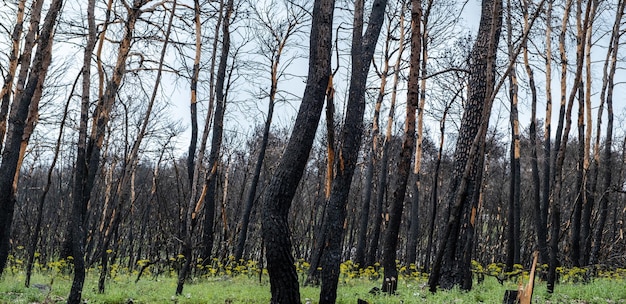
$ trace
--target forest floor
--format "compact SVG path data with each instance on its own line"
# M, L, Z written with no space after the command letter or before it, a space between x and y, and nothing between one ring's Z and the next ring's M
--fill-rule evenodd
M139 303L268 303L270 298L269 278L264 270L260 278L258 273L246 271L242 268L232 267L230 273L209 270L204 276L197 276L186 284L182 295L174 296L177 282L175 271L163 272L157 275L147 270L136 283L138 271L127 271L114 263L110 270L105 293L101 294L97 293L99 270L89 269L83 292L84 303L134 304ZM401 271L397 294L393 295L371 293L373 287L381 288L380 270L360 270L360 275L355 274L355 269L344 263L339 284L337 303L357 303L358 298L373 304L424 303L502 303L505 290L517 289L518 280L528 281L527 273L500 284L496 278L488 274L481 283L475 282L473 289L469 293L455 289L430 293L426 285L427 275L417 272L410 273ZM546 283L537 277L532 303L626 303L626 271L620 270L606 272L599 277L582 283L579 276L580 270L561 270L560 283L553 294L546 293ZM71 287L72 276L67 266L60 262L34 272L29 289L24 286L25 274L19 267L7 267L0 282L0 303L64 303ZM319 287L300 287L302 303L317 303L319 298ZM305 271L297 264L301 282L304 281ZM221 267L223 271L229 267Z

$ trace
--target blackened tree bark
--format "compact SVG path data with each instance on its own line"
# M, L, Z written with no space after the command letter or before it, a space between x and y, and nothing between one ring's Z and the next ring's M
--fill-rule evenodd
M599 210L598 221L593 234L593 244L589 256L589 264L594 266L598 261L598 257L602 243L602 239L608 215L608 205L613 177L613 154L612 150L613 142L613 126L614 122L613 101L615 82L614 78L617 66L617 56L620 38L624 33L620 30L626 4L626 1L620 0L617 9L605 65L605 70L603 78L603 87L601 92L601 98L605 100L607 109L607 117L606 136L602 153L601 165L604 167L603 176L603 183L600 190L596 195L596 198L599 202ZM604 102L601 102L600 108L598 112L599 117L603 111ZM598 128L601 126L598 122Z
M314 226L314 230L312 246L310 250L310 264L308 273L304 285L320 285L321 275L321 260L325 239L324 235L327 231L324 226L325 222L326 210L328 206L333 182L335 175L336 139L335 138L335 115L334 96L335 92L334 85L334 77L339 65L337 65L330 77L326 93L326 108L325 112L326 124L326 169L324 183L324 197L321 208L321 217ZM335 44L338 42L336 37Z
M575 199L572 212L571 229L571 247L569 252L571 261L574 267L581 267L581 222L582 210L586 196L584 186L585 173L583 168L584 164L584 144L583 144L585 136L584 113L584 96L582 84L578 89L578 112L577 119L578 141L576 149L577 150L575 178L574 190L578 192Z
M370 65L384 19L387 0L377 0L373 2L366 32L362 35L363 27L364 0L355 1L355 12L352 45L352 65L350 86L344 126L341 136L337 162L336 175L333 180L331 193L324 217L325 221L322 234L324 238L321 257L322 271L322 284L320 294L320 303L335 303L340 269L343 232L343 226L346 215L346 208L353 174L356 167L363 131L363 116L365 108L365 90Z
M7 124L7 117L13 89L15 75L20 61L20 48L22 35L24 26L23 27L24 20L26 0L19 0L16 15L16 22L11 35L11 51L9 55L9 66L4 77L4 83L0 92L0 152L2 150L5 137ZM32 37L24 43L24 48L27 50L32 50L32 45L34 42L34 37ZM27 58L22 59L23 62L28 62L31 52L26 52ZM40 13L37 15L37 9L32 16L36 20L40 18ZM39 6L44 2L41 0Z
M587 78L583 85L582 74L580 80L581 82L577 88L578 98L578 108L577 125L578 133L577 160L575 188L578 193L574 202L572 218L571 243L570 257L574 266L579 267L584 263L584 240L589 229L589 226L584 224L583 217L583 209L587 209L591 206L587 191L588 152L589 148L587 144L590 139L586 137L585 126L585 100L590 97L585 95L590 92L591 83L590 66L588 66L587 73ZM591 33L595 11L596 6L593 1L588 2L586 7L585 20L582 20L582 4L579 0L577 3L577 41L583 45L577 46L577 58L577 68L579 64L581 73L582 73L584 60L590 65L590 56L588 53L591 47ZM591 130L590 124L586 130ZM585 87L590 88L585 91ZM589 213L587 219L590 220Z
M65 105L59 128L59 134L55 143L54 154L49 167L47 171L45 184L43 187L41 195L38 199L37 209L35 210L36 216L35 227L30 238L27 256L26 270L25 287L30 287L30 283L32 275L32 270L34 265L35 253L38 246L44 214L44 206L48 195L50 191L56 164L59 158L61 146L70 105L73 94L82 73L82 71L76 79L73 85L69 96ZM92 7L90 2L96 2L93 0L88 3L88 10ZM95 39L95 30L93 33Z
M193 183L194 179L195 163L195 157L197 145L198 131L197 106L197 95L198 97L197 88L199 79L200 63L202 52L202 37L199 0L194 0L194 14L195 36L195 51L194 62L190 85L191 96L190 101L191 135L190 144L188 149L187 162L187 169L189 184L190 188L194 187Z
M192 236L198 220L198 215L204 203L204 195L206 195L206 187L203 187L200 195L198 195L198 188L206 150L210 129L215 97L215 69L217 58L219 35L224 17L224 0L220 0L212 47L209 71L210 71L209 90L209 100L200 147L198 149L192 176L190 180L190 191L186 208L182 208L181 221L181 229L180 233L183 239L181 246L182 253L185 258L184 262L178 274L178 278L176 290L176 295L182 294L185 281L191 268L192 255L193 251L193 240ZM199 14L201 8L194 5L195 22L201 22ZM202 33L196 33L196 48L199 40ZM196 57L201 50L196 49ZM190 142L190 148L196 143ZM196 30L199 25L196 25Z
M404 14L400 14L398 45L397 55L397 59L394 65L393 78L389 108L387 115L387 123L383 142L379 157L380 161L379 168L379 174L377 184L377 191L375 199L375 203L374 220L372 224L372 228L371 239L368 247L364 266L373 266L377 261L377 253L379 253L379 242L382 229L382 224L384 217L384 206L387 189L388 166L389 160L389 150L392 138L392 131L395 113L398 89L399 84L402 59L405 43ZM401 11L406 10L406 5L402 5ZM392 35L390 32L388 35Z
M433 250L433 243L435 227L435 223L438 211L439 195L439 188L441 168L445 138L445 129L447 116L454 100L461 92L459 91L453 99L446 105L439 123L440 137L439 145L432 182L432 191L430 200L431 206L431 215L429 219L429 226L428 230L426 251L423 264L423 268L428 271L430 270L431 261L431 257Z
M225 88L227 63L229 58L230 42L230 25L234 4L234 0L229 0L226 5L222 28L222 45L216 80L215 90L216 102L213 123L213 128L211 144L208 161L208 170L204 186L206 193L204 197L204 231L201 258L205 261L210 260L210 256L213 248L214 234L213 230L215 213L215 203L217 191L217 174L222 143L223 128L226 103Z
M520 217L520 194L521 182L520 143L520 136L518 112L518 87L516 63L513 63L509 76L510 121L511 131L510 166L511 174L509 196L509 203L507 227L506 266L509 272L513 270L513 264L520 264L520 244L521 240ZM512 24L511 1L507 0L507 43L510 62L516 62L514 47L512 39L512 34L513 28Z
M28 33L34 35L30 38L35 39L35 32L39 29L39 34L36 39L37 47L32 63L22 62L23 66L29 69L28 77L20 79L25 85L24 89L15 95L8 118L7 138L2 153L2 161L0 165L0 276L3 271L7 260L10 247L9 241L14 209L16 202L17 181L19 174L19 165L23 156L22 148L24 138L28 117L37 114L36 108L33 115L30 111L31 106L37 107L51 60L54 30L63 2L62 0L55 0L51 4L41 28L39 28L39 16L41 12L41 6L36 6L37 10L33 12L35 20L31 20L32 30ZM26 53L32 53L32 45L30 49L25 49Z
M74 263L74 276L71 289L68 298L68 303L80 303L85 276L85 263L84 259L85 251L85 231L84 222L87 210L87 206L91 198L91 191L94 185L101 157L101 150L110 116L119 89L126 70L126 60L129 56L136 23L142 12L141 8L148 0L135 0L131 6L127 8L128 15L124 25L125 31L124 36L119 45L117 61L112 75L98 101L93 116L93 123L91 134L87 140L87 126L89 106L89 94L84 90L81 105L81 117L74 182L73 189L73 204L70 222L72 256ZM84 62L88 61L87 57L91 58L91 53L85 53ZM103 31L101 38L102 40L105 34Z
M546 101L545 120L543 144L543 158L542 165L543 171L541 185L541 200L539 209L540 213L536 221L540 221L537 231L538 244L540 245L540 260L542 264L548 262L550 258L548 239L548 213L552 183L552 141L551 135L552 129L552 88L551 84L552 74L552 26L546 26L546 39L545 43L546 59L545 68L546 80L545 89ZM552 9L553 11L552 1L549 1L546 11L546 20L552 20ZM541 242L545 243L545 250L541 250Z
M430 290L434 292L438 286L447 290L458 284L464 290L471 290L472 282L470 267L473 244L473 232L480 189L482 166L484 159L483 155L486 132L492 104L495 79L495 61L502 20L502 0L482 0L482 14L477 38L471 53L469 67L470 73L468 99L462 119L454 157L454 171L452 176L450 196L448 197L450 217L441 239L441 245L437 254L429 280Z
M560 201L563 183L562 170L571 127L571 115L574 101L579 91L581 84L586 36L579 33L585 33L588 25L588 18L591 10L588 6L585 12L585 19L581 19L582 9L579 7L576 12L577 16L577 32L578 30L576 53L576 63L575 74L572 88L568 99L567 92L567 80L566 78L567 60L562 61L561 82L561 105L559 115L559 122L557 128L555 145L556 149L556 156L553 161L553 169L552 173L554 186L550 196L550 201L552 209L551 222L550 259L548 271L547 286L548 293L553 293L556 280L556 268L559 264L558 257L558 249L560 230ZM566 58L565 47L565 31L567 27L567 23L564 19L559 40L559 46L562 59ZM571 8L571 0L568 0L566 4L566 16Z
M428 0L424 9L422 21L423 27L421 41L421 76L419 88L419 103L417 109L416 135L415 154L413 173L415 177L415 181L412 186L413 188L413 196L411 200L409 224L409 229L407 234L406 257L406 263L413 264L417 262L417 247L419 234L420 206L421 176L421 169L423 149L423 120L426 97L426 88L428 60L428 43L430 39L429 34L429 18L433 4L433 0Z
M168 48L172 25L177 6L177 0L173 0L169 20L166 26L163 45L161 51L154 87L142 118L143 118L136 138L131 147L130 152L125 158L122 171L117 184L113 201L116 205L102 237L100 249L101 251L101 270L98 285L98 293L104 293L106 277L109 273L108 267L109 255L108 251L111 243L118 244L117 238L113 238L118 234L120 222L121 224L124 205L131 201L128 212L133 212L132 202L134 202L133 191L136 168L139 161L139 151L144 138L148 131L148 126L151 121L152 114L157 95L159 91L167 49Z
M540 263L547 261L548 254L547 249L547 227L544 219L543 208L541 200L541 185L539 167L538 152L540 148L539 142L537 136L537 120L536 116L537 110L537 88L535 83L534 72L530 65L527 44L522 44L523 50L523 55L524 65L528 79L528 83L531 93L531 116L529 128L529 133L531 144L531 175L533 188L532 189L532 204L534 211L534 221L535 231L538 249L540 256ZM524 29L528 29L528 3L525 3L523 14L524 22Z
M561 31L559 35L559 49L561 65L560 90L560 102L559 113L555 138L555 151L550 154L550 191L546 196L549 200L548 205L550 209L550 226L549 259L549 266L547 278L547 288L548 292L554 291L554 286L556 279L556 268L558 265L558 242L560 231L560 206L558 198L554 198L558 194L556 190L556 178L558 170L556 166L557 153L560 149L563 131L563 125L566 109L567 54L565 51L565 43L567 26L572 5L572 1L568 0L565 4L565 9L562 20ZM549 10L550 17L553 10ZM549 135L547 135L550 142Z
M587 5L591 5L590 21L586 32L585 59L585 67L586 71L585 82L585 95L584 102L586 131L584 135L583 160L583 184L579 192L582 197L583 201L581 219L581 254L580 261L581 265L588 265L591 248L591 229L592 213L595 202L593 194L596 190L597 186L591 179L598 176L591 173L591 156L592 118L592 107L591 103L592 93L591 89L592 87L593 77L591 67L592 63L591 54L591 49L594 44L592 37L594 29L593 22L596 18L596 14L598 7L597 1L592 1Z
M291 136L268 188L262 200L263 206L263 216L262 229L266 250L267 267L270 278L271 292L272 296L271 303L300 303L300 296L298 279L295 267L288 223L288 215L292 200L303 173L315 136L316 131L320 118L330 74L330 70L332 39L332 25L335 0L316 0L313 9L312 24L310 38L309 69L306 87Z
M362 267L367 266L365 260L367 240L367 231L370 219L370 207L372 199L372 194L374 171L377 160L377 156L380 139L380 114L382 105L386 91L387 81L389 71L390 49L391 35L393 35L390 21L387 26L387 37L385 44L383 58L382 69L377 72L380 78L380 86L374 107L374 113L372 121L370 139L367 150L367 162L365 171L364 192L359 217L359 221L357 241L354 263Z
M269 7L266 14L256 10L256 14L262 27L259 30L261 47L264 57L269 61L270 71L270 89L267 94L268 102L268 107L258 154L256 160L252 178L244 206L237 243L234 253L235 260L239 261L243 256L251 213L253 208L262 167L268 145L270 132L276 100L278 93L278 85L283 75L282 71L284 67L282 66L281 57L289 39L299 31L304 20L305 16L304 10L291 5L285 1L286 8L289 12L285 20L272 20L277 17L271 14L273 8ZM262 33L266 31L270 33L270 38L263 37Z
M411 48L410 59L410 69L409 73L405 123L405 127L397 172L397 182L394 186L391 195L391 201L389 209L389 223L385 231L385 236L382 251L382 267L384 267L384 276L382 290L389 293L395 293L397 288L398 276L396 265L396 253L399 236L404 202L406 190L411 169L411 160L415 142L416 111L419 103L419 84L422 35L421 25L422 15L422 0L411 0L411 37L410 44Z

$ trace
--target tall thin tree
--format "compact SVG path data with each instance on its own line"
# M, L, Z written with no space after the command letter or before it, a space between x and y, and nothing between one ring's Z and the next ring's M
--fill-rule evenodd
M105 137L108 123L110 119L110 114L117 98L117 94L126 71L127 59L130 53L136 23L142 13L142 6L149 0L135 0L131 6L127 7L127 17L124 23L124 35L119 44L117 60L111 76L97 103L93 116L91 133L87 140L87 121L89 104L84 95L81 104L81 124L79 132L78 150L76 157L76 172L74 176L73 195L73 205L70 217L71 245L71 252L74 263L74 276L71 289L68 298L68 303L80 303L82 296L82 291L85 278L85 240L86 230L84 226L88 204L91 199L91 192L95 183L96 175L100 162L102 145ZM105 33L101 33L101 44L104 37Z
M422 49L422 0L411 0L411 15L410 66L408 83L407 100L405 114L405 124L403 138L399 158L397 183L393 187L391 194L391 201L389 209L389 222L384 235L384 240L382 250L382 267L384 267L384 278L382 288L384 292L393 293L397 290L398 276L396 263L398 243L406 190L411 169L411 165L412 153L415 147L416 113L419 102L419 85L421 53Z

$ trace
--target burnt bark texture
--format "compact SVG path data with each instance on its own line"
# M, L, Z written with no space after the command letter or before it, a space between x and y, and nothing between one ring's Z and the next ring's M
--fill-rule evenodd
M593 235L593 243L589 255L589 264L594 265L598 263L600 250L608 214L608 204L611 197L611 189L614 178L613 170L614 166L612 149L614 140L613 135L614 119L613 98L615 86L615 73L617 68L619 43L620 37L624 34L620 29L626 5L626 1L620 0L618 6L616 13L611 36L611 40L607 54L605 66L605 74L603 77L603 85L601 97L605 101L600 105L599 116L603 111L603 107L606 103L607 114L606 136L603 149L602 148L600 164L596 165L604 167L602 181L599 191L595 192L599 207L599 213L597 223ZM597 127L600 128L600 123Z
M509 207L507 219L507 245L506 250L507 254L506 261L506 267L508 271L512 271L514 264L520 264L520 246L521 238L520 219L521 215L520 200L521 176L520 172L521 168L520 155L520 136L518 112L518 85L516 64L513 63L509 76L510 122L511 130L510 167L511 177L509 191ZM507 1L507 43L510 62L516 62L514 47L512 39L512 32L513 28L512 24L511 1Z
M502 0L482 0L482 13L477 38L470 55L469 69L470 73L468 88L468 100L465 106L455 150L450 194L448 198L449 218L443 234L440 240L440 244L429 280L430 290L434 292L437 288L450 289L454 286L459 286L464 290L470 290L472 286L472 277L470 268L473 245L474 229L482 175L482 168L484 161L484 148L486 132L492 104L492 96L495 80L495 60L502 22Z
M35 20L31 20L31 31L26 35L33 35L28 39L35 39L35 32L39 30L36 40L37 48L31 64L27 65L25 60L21 69L28 71L28 76L20 74L18 81L26 85L15 96L9 112L6 136L6 140L2 154L2 161L0 165L0 276L6 265L10 248L10 236L16 199L17 184L21 162L24 156L22 148L23 143L29 140L25 136L25 131L28 126L27 120L37 113L37 108L31 114L31 107L37 107L51 61L54 30L63 2L62 0L54 0L45 16L43 25L39 28L39 16L41 12L41 6L37 6L38 0L33 4L37 10L33 12ZM25 49L25 54L32 55L32 44L29 49Z
M93 116L93 124L90 136L87 140L87 121L89 106L89 101L85 91L81 103L81 123L80 127L76 163L76 169L73 188L73 206L70 221L70 228L71 252L74 263L74 276L71 289L68 298L68 303L81 303L82 291L85 278L85 241L86 229L84 223L87 213L87 206L91 198L91 191L94 185L101 157L101 150L110 116L115 100L126 70L126 60L129 56L135 25L141 13L141 7L146 1L134 1L133 5L127 8L127 17L124 27L124 36L119 45L117 61L103 94L98 101ZM91 54L85 54L85 57L91 57Z
M270 278L271 292L271 303L301 303L299 285L292 252L292 245L288 221L289 210L297 188L303 174L315 137L315 133L318 126L324 102L330 74L332 39L332 23L335 0L316 0L314 4L310 37L309 65L308 76L302 101L297 115L292 133L270 183L262 200L262 231L266 252L267 267Z
M524 65L528 79L528 83L531 93L531 116L529 128L529 133L531 148L531 171L532 187L531 200L534 211L534 223L537 245L540 257L540 261L547 261L548 254L547 251L547 228L545 220L546 215L544 213L545 208L542 204L541 191L542 184L540 178L539 163L538 152L541 148L537 134L537 88L535 82L534 71L529 62L529 55L527 43L523 43L522 48ZM524 19L524 29L528 29L528 4L525 4L523 17ZM547 98L546 103L551 103L551 99Z
M363 130L363 118L365 107L365 90L370 65L384 19L387 0L377 0L373 2L366 32L362 35L363 27L364 0L355 1L355 12L352 45L352 68L345 122L341 136L336 167L336 175L333 180L330 197L324 218L326 221L322 229L327 230L322 233L324 239L321 258L322 272L322 284L320 294L320 303L335 303L337 295L337 286L340 272L341 254L343 234L343 226L346 216L346 207L352 179L358 158Z
M233 12L234 0L229 0L226 5L226 12L224 16L222 32L222 45L215 86L216 105L213 120L213 128L211 144L208 161L208 170L205 182L206 192L204 204L204 221L203 225L204 229L201 257L204 261L210 260L211 253L213 248L214 236L213 228L215 219L215 203L217 192L218 168L224 128L224 118L226 106L226 99L225 84L227 76L227 63L229 58L230 42L230 30L231 17Z
M397 182L394 186L391 193L391 200L389 210L389 222L384 235L384 240L382 250L382 262L381 264L384 269L384 276L382 288L383 292L391 293L395 293L397 288L398 276L396 265L396 254L398 243L406 190L411 169L411 165L412 153L415 145L416 113L419 101L419 84L421 47L422 39L421 34L422 4L421 0L411 0L411 12L410 69L409 73L405 125L402 144L400 152L399 161L397 168Z

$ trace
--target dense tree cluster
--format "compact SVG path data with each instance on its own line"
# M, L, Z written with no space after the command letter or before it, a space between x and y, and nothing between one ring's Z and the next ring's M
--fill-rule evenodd
M626 138L624 101L620 100L625 67L623 44L625 0L482 0L480 5L450 0L358 1L228 0L23 0L3 2L0 12L0 70L2 77L0 118L0 274L10 255L26 261L28 286L34 264L71 257L74 282L67 303L80 303L86 268L100 269L99 291L104 293L111 264L124 264L130 269L175 263L179 278L176 293L181 294L187 279L199 275L211 260L257 261L269 271L273 303L299 303L299 284L321 284L320 303L335 303L340 263L349 259L360 267L383 265L385 282L397 281L396 262L430 274L430 288L472 287L471 263L529 264L535 250L541 263L549 266L545 274L550 291L554 290L556 266L626 267ZM299 283L294 263L300 258L311 263L307 280ZM477 32L467 30L463 23L476 18ZM382 290L393 292L398 285L383 284Z

